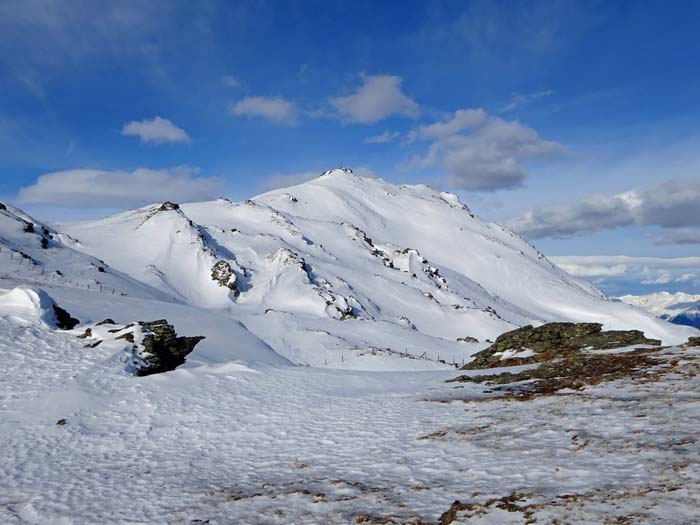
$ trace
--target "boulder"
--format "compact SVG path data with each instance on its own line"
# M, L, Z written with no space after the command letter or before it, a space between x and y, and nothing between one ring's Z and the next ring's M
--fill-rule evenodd
M140 364L137 370L137 375L143 376L170 371L185 363L186 358L200 341L204 339L204 336L188 337L178 337L172 324L171 325L165 319L149 322L140 322L142 337L140 344L141 348L137 348Z
M223 287L227 288L237 295L238 291L237 282L237 277L235 273L228 262L221 260L215 263L211 271L211 276L213 280Z
M72 330L80 322L78 319L74 318L64 309L53 303L53 309L55 316L56 321L55 324L56 327L63 330Z
M661 341L646 338L640 330L612 331L602 331L602 325L598 323L577 323L557 322L535 327L528 325L500 335L493 344L486 349L476 354L474 360L463 367L463 369L479 369L539 362L555 358L566 357L579 353L585 349L611 349L634 345L661 345Z
M162 203L160 207L156 210L159 211L170 211L179 210L180 207L179 204L168 201L167 201L163 203Z
M687 347L700 347L700 336L696 336L698 337L690 337L685 345Z

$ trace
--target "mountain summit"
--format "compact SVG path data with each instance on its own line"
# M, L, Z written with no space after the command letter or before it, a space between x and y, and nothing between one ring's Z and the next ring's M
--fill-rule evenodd
M101 220L62 225L61 229L75 239L73 248L102 259L119 271L186 304L227 311L292 362L316 365L338 361L342 351L433 354L435 360L463 355L472 343L495 339L499 334L520 326L555 321L601 322L606 329L642 329L647 336L674 343L687 340L687 329L675 327L627 305L611 301L592 286L565 273L522 238L498 224L481 221L454 194L437 191L425 185L395 185L380 179L358 176L347 168L328 170L315 179L289 188L275 190L237 204L224 199L176 205L172 203L156 204Z

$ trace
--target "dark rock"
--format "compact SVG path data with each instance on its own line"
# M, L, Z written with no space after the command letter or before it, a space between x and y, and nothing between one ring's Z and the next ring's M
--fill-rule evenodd
M48 249L49 244L48 239L47 239L44 237L42 237L41 242L41 248L44 249Z
M133 332L129 332L115 338L116 339L123 339L131 343L135 343L135 338Z
M27 233L34 233L35 231L34 226L33 224L29 222L25 222L23 229L24 232Z
M1 201L0 203L0 210L5 211L7 210L7 208Z
M83 334L77 336L77 338L82 339L88 339L86 338L92 337L92 330L91 328L87 328Z
M463 367L463 369L480 369L498 366L509 366L549 360L558 357L565 357L578 353L585 348L596 349L610 349L633 345L660 345L662 341L646 338L642 332L637 330L617 331L602 331L602 325L598 323L568 323L560 322L546 324L536 328L529 325L500 335L493 344L486 349L476 354L474 360ZM535 355L527 357L502 359L503 353L508 350L515 351L533 350Z
M473 505L462 503L456 499L447 511L442 514L439 521L439 525L451 525L454 521L458 519L459 513L460 513L466 510L470 510L473 506Z
M56 327L60 329L67 330L72 330L75 326L79 324L79 320L74 318L64 309L55 304L54 303L53 308L56 319Z
M473 343L479 343L479 341L477 338L469 336L466 336L458 338L457 339L458 342Z
M98 266L97 269L98 272L101 273L105 273L105 268L101 266Z
M696 337L690 337L685 345L685 346L690 347L700 347L700 336Z
M179 210L180 207L179 204L168 201L167 201L163 203L162 203L160 207L156 210L159 211L170 211Z
M97 322L95 326L111 325L115 325L116 324L115 321L110 318L108 318L98 323Z
M164 320L140 323L144 335L142 342L143 349L141 357L145 364L137 372L139 376L143 376L170 371L185 363L186 358L200 341L204 339L204 336L188 337L178 337L173 326Z
M344 309L340 309L342 308L336 307L336 308L340 316L339 320L343 321L349 319L353 319L357 318L357 314L356 316L354 309L350 306L348 306Z
M222 260L216 262L212 268L211 273L211 278L221 286L227 288L236 294L238 293L237 282L237 276L231 267L228 262Z
M61 426L62 426L66 425L67 421L66 419L62 418L56 422L56 425Z

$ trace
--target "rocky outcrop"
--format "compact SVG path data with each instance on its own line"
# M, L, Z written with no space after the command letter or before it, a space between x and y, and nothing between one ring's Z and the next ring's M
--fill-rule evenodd
M56 327L63 330L72 330L80 322L78 319L74 318L64 309L54 303L53 305L53 309L55 316L56 321L55 324Z
M228 288L232 292L238 294L237 277L235 273L228 262L222 260L216 262L212 268L211 273L211 278L221 286Z
M687 347L700 347L700 336L696 337L690 337L685 345Z
M457 338L458 343L459 342L470 343L479 343L479 341L477 338L470 336L466 336Z
M159 211L172 211L179 210L180 208L179 204L168 201L162 203L160 207L156 210Z
M500 335L493 344L486 349L476 354L474 360L463 367L463 369L480 369L545 361L560 357L566 357L579 353L585 349L611 349L634 345L660 345L662 341L646 338L640 330L614 331L602 331L602 325L598 323L573 323L557 322L535 327L529 325Z
M188 337L178 337L172 324L171 325L165 319L149 322L140 322L142 337L139 345L135 345L134 351L137 356L136 375L143 376L170 371L185 363L186 358L200 341L204 339L204 336Z

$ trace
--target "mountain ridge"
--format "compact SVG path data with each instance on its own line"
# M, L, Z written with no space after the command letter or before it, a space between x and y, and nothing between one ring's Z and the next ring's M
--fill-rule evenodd
M320 365L336 360L344 348L359 353L374 349L420 354L430 347L436 358L462 356L478 349L456 339L474 338L481 342L520 326L555 321L601 322L608 329L640 328L665 341L681 342L688 338L685 332L634 309L612 302L591 285L563 272L527 241L497 223L481 221L456 195L421 185L396 185L377 178L360 177L347 168L326 171L317 178L292 187L273 190L238 203L225 199L191 203L159 203L98 220L58 225L76 240L76 248L103 259L130 276L183 301L201 307L227 310L282 355L298 363ZM225 286L211 276L215 266L228 276Z

